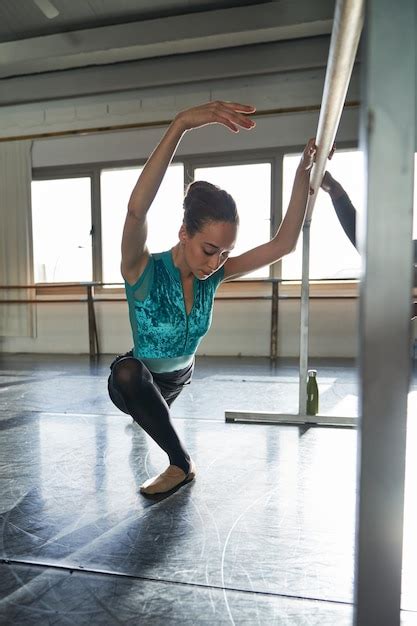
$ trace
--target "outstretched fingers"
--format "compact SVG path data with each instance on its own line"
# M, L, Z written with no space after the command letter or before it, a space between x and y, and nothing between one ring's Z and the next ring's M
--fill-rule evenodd
M214 101L211 105L215 121L224 125L234 132L238 132L240 128L247 129L253 129L257 123L248 116L256 110L255 106L237 103L218 101Z
M244 113L253 113L256 111L256 107L252 105L248 105L240 103L225 101L215 101L218 103L223 105L228 108L230 108L235 111L243 112Z
M179 112L174 120L180 128L182 132L211 124L221 124L225 126L233 132L237 132L241 129L250 130L257 124L249 117L255 111L255 107L251 105L220 101L213 101Z

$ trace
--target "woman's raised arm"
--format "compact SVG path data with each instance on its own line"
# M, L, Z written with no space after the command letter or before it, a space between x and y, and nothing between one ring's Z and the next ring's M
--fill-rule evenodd
M146 215L156 195L168 167L185 132L189 130L211 124L222 124L234 132L238 132L240 128L251 129L256 124L247 116L255 111L255 107L236 103L216 101L188 109L177 114L164 135L162 139L149 158L132 192L128 205L128 209L123 231L121 272L125 280L132 284L138 280L146 265L149 254L146 247L147 231Z
M231 279L271 264L294 250L305 218L308 196L311 192L310 185L310 173L317 150L314 139L310 139L305 148L296 171L292 192L287 212L276 234L271 240L236 257L229 258L225 264L225 279Z

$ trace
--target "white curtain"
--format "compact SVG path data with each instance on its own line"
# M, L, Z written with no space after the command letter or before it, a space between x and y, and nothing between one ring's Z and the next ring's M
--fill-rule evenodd
M0 286L17 285L27 286L33 284L32 234L31 215L31 141L14 141L0 142ZM32 299L36 296L33 290L23 289L0 289L0 336L7 337L33 337L35 329L34 311L35 307L29 304L6 304L1 300L23 300Z

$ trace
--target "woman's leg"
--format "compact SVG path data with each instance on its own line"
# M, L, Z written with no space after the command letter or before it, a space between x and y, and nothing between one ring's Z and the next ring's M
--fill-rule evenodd
M172 424L168 405L154 381L151 373L141 361L132 357L125 357L114 363L109 380L109 393L112 400L119 409L130 414L133 418L154 440L167 454L171 465L177 466L187 475L190 470L190 458L179 438Z

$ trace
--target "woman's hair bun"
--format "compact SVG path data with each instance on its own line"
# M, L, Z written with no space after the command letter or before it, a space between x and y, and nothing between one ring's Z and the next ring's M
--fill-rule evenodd
M194 181L188 186L184 200L184 223L188 232L191 236L202 229L207 222L214 221L226 222L238 224L239 220L235 202L231 195L217 186L206 181Z

